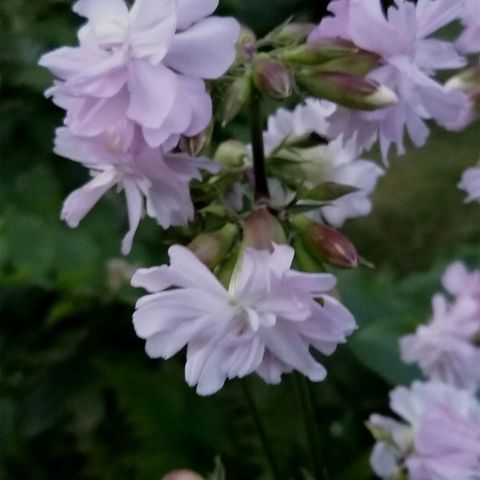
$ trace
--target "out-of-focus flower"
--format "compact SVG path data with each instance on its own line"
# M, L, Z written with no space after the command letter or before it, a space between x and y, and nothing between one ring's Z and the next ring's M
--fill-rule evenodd
M433 316L429 324L419 326L414 334L403 337L400 341L401 354L404 361L408 363L418 363L423 372L432 379L440 380L459 387L475 390L480 386L480 346L479 342L480 334L480 271L469 272L461 262L456 262L447 269L442 280L447 291L456 297L450 305L444 295L436 294L433 299Z
M327 119L335 110L335 106L331 103L308 98L304 104L299 106L293 111L279 109L275 115L270 117L268 121L268 129L264 136L266 151L269 156L283 145L287 146L290 154L295 153L293 158L298 158L305 180L304 186L311 187L327 182L332 182L353 187L358 189L333 201L319 209L317 216L323 217L332 225L341 226L347 218L352 218L369 214L371 210L371 202L369 197L376 185L378 178L383 174L383 170L374 163L358 157L354 140L346 140L341 136L334 138L328 137L329 123ZM294 144L296 138L303 137L312 133L324 138L324 142L308 148L297 148ZM293 193L287 190L285 195L281 195L281 191L272 184L272 190L277 204L284 204L289 202ZM288 147L290 139L293 145ZM269 161L274 165L274 158Z
M464 202L470 202L475 201L480 202L480 166L472 167L467 169L463 172L461 180L458 185L459 188L463 190L467 193L467 197Z
M162 480L205 480L200 475L192 471L188 470L177 470L170 472L164 476Z
M371 71L367 76L394 91L399 101L393 106L370 112L358 111L339 107L332 116L332 132L337 133L343 132L345 139L355 137L359 148L370 148L378 138L384 160L392 143L396 144L398 153L404 154L404 133L405 127L414 144L420 146L424 144L429 132L424 120L433 119L445 126L455 123L468 106L467 98L461 92L448 90L431 77L438 70L463 67L465 60L456 51L452 43L426 38L443 26L458 18L462 11L462 2L455 0L420 0L416 5L411 1L397 0L384 16L380 0L365 2L361 0L335 0L328 7L335 17L326 17L308 38L310 42L331 38L339 38L353 42L361 48L376 53L383 58L384 65Z
M480 404L470 392L457 389L453 386L435 382L421 383L415 381L410 388L398 387L390 393L390 408L402 419L399 421L373 414L369 419L368 426L377 440L371 459L372 468L379 477L388 480L403 478L402 474L408 474L409 480L477 480L480 470Z
M464 30L458 39L456 43L457 48L464 53L471 54L480 52L480 4L478 0L463 0L464 4L464 12L462 16L462 22L464 26Z
M461 116L455 121L448 124L448 128L452 130L459 131L465 128L480 116L480 64L466 69L458 73L452 77L445 83L445 87L449 90L455 90L463 92L466 96L468 103L468 107L463 111Z
M123 0L80 0L74 4L74 11L88 20L78 33L80 45L76 47L64 47L42 56L40 63L54 74L57 80L47 94L53 96L55 104L67 110L66 123L75 135L96 136L115 126L122 134L122 145L129 146L135 124L140 125L143 135L150 146L155 147L164 144L175 147L180 135L194 136L206 128L212 115L211 99L205 88L204 79L217 79L230 67L235 57L235 45L239 31L239 24L232 18L207 17L217 8L218 0L195 2L188 0L137 0L129 11Z
M141 140L137 142L126 152L122 152L115 144L116 137L105 134L92 138L75 136L66 128L59 128L56 133L55 146L55 153L62 156L81 163L88 168L93 179L83 186L70 194L65 201L62 212L62 217L70 227L77 227L79 223L105 193L114 187L119 191L124 191L127 205L130 228L122 243L122 251L125 255L130 251L135 232L144 213L153 218L164 228L186 224L193 216L194 211L190 196L189 185L191 179L201 179L200 168L218 172L218 165L205 158L191 158L184 154L164 153L161 148L152 149Z
M465 296L470 297L478 302L479 313L480 313L480 270L469 271L463 262L458 261L453 263L447 268L442 277L442 283L446 291L457 298L460 298ZM480 315L479 315L478 320L480 321Z
M198 260L189 250L180 246L173 246L169 249L170 265L139 270L132 279L132 285L144 288L152 294L139 298L133 320L137 336L146 339L146 353L153 358L170 358L187 345L186 381L191 386L197 386L197 392L202 395L212 394L221 388L226 380L256 372L268 383L280 383L282 373L298 370L313 381L322 381L326 375L325 369L309 352L311 346L326 355L332 354L339 343L343 343L356 326L353 316L341 303L327 294L335 286L335 278L329 274L305 274L290 269L295 250L285 245L274 245L273 251L246 249L242 255L233 274L227 291L205 265Z

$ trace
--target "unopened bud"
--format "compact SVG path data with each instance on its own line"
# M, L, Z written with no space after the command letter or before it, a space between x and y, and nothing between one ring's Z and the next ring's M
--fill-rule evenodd
M235 62L237 65L245 63L250 60L253 56L255 52L256 48L256 37L253 31L247 27L243 25L241 25L240 33L237 41L236 48L237 53Z
M228 140L221 143L217 149L213 159L226 166L233 167L238 167L243 165L245 160L248 155L246 146L242 142L235 140Z
M297 73L297 81L301 85L316 97L323 98L347 107L364 110L373 110L390 106L396 103L398 99L395 93L389 89L375 81L361 76L339 73L324 72L316 69L305 69Z
M198 474L190 470L177 470L170 472L164 476L162 480L203 480L205 479Z
M260 54L255 60L253 71L253 80L255 85L260 92L275 99L285 99L291 96L294 88L294 80L292 74L282 61L273 58L265 54Z
M245 248L253 248L259 250L273 250L273 243L281 244L288 243L282 226L278 220L269 212L266 206L262 206L253 211L247 218L244 225L242 247Z
M248 101L250 97L252 88L251 79L250 74L246 74L233 81L227 89L221 105L220 106L220 117L223 128L232 120L236 117Z
M326 262L332 265L343 268L354 268L358 266L358 255L354 246L347 237L335 229L331 227L314 222L301 215L292 218L292 224L298 229L302 236L302 240L311 255L317 260Z
M384 63L383 59L378 54L371 52L360 50L359 52L331 60L316 66L317 71L344 73L354 75L366 75L374 69L383 65Z
M297 44L305 40L315 27L315 24L303 22L295 22L289 23L280 26L267 35L264 40L274 44L281 45Z
M187 247L206 265L210 268L213 268L221 262L230 250L238 234L238 230L236 226L232 224L226 224L222 229L212 232L199 234Z
M214 122L210 122L210 123L206 129L198 134L192 137L181 137L179 145L181 149L189 154L189 155L194 157L199 155L210 143L213 131Z
M296 47L286 49L280 54L284 61L302 65L318 65L329 61L358 53L360 50L355 44L349 41L341 39L330 39L306 43Z

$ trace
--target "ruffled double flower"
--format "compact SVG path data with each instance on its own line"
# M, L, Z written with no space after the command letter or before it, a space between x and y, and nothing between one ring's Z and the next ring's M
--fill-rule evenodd
M239 31L238 23L230 18L208 17L218 5L218 0L199 1L187 0L137 0L130 10L122 0L79 0L73 7L75 12L87 19L87 23L78 32L79 46L61 48L43 56L39 62L56 76L55 84L47 93L57 105L66 110L65 126L68 130L59 141L65 146L65 142L82 143L87 156L66 153L74 148L57 149L61 154L83 163L89 168L98 167L103 171L109 164L112 180L103 183L100 190L83 189L83 195L70 197L62 215L74 226L77 222L78 212L88 210L87 205L95 202L106 185L120 185L127 194L131 231L135 224L131 210L139 211L137 206L140 190L147 200L146 210L156 219L160 216L158 209L152 210L152 204L156 203L149 193L152 189L137 189L137 195L128 194L125 185L138 184L137 177L143 177L158 186L158 176L169 173L170 177L164 177L164 185L185 184L185 177L176 177L175 170L165 170L165 153L176 147L181 136L195 136L206 128L212 117L212 103L203 80L217 78L224 74L235 59L235 45ZM191 201L184 191L180 196L186 198L179 214L171 213L170 218L185 219L191 218ZM91 156L91 149L109 151L116 154L107 162L108 155ZM139 151L141 156L150 157L148 169L139 167L144 161L138 159ZM188 164L182 164L184 156L176 159L180 170L188 171ZM162 221L161 226L177 225L178 221ZM123 250L127 252L130 241L125 241ZM191 178L198 176L195 168ZM125 155L121 161L116 157ZM75 200L84 204L75 205Z

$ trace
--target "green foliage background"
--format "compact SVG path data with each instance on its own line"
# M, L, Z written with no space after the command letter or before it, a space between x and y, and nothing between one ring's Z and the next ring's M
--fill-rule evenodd
M201 399L184 384L182 355L166 363L149 360L143 352L143 342L136 338L130 323L136 293L122 282L119 244L127 223L121 197L111 193L74 232L58 220L63 197L87 179L86 170L51 153L54 128L60 124L62 113L41 95L51 78L35 64L42 52L64 44L73 44L79 20L70 11L70 2L62 0L2 0L0 7L1 50L0 271L0 340L1 362L0 393L0 477L21 480L160 480L169 469L188 466L206 474L213 469L213 456L220 455L226 467L228 480L269 479L265 458L238 382L232 381L216 396ZM388 393L393 384L410 382L419 372L400 364L396 339L429 317L431 295L440 288L439 276L449 261L460 257L479 268L479 205L463 205L463 193L455 188L463 169L479 159L478 123L459 135L435 129L427 146L394 159L374 196L374 211L370 217L349 222L345 228L363 255L376 264L376 271L339 272L339 286L345 302L358 317L360 327L347 346L325 361L330 374L326 382L312 386L316 418L332 480L369 480L368 455L372 442L362 423L372 411L387 411ZM248 380L266 422L267 430L287 478L301 478L300 466L309 467L298 401L289 376L279 387L268 387L255 377ZM261 33L290 17L319 19L326 2L306 0L224 0L221 13L234 14ZM166 242L160 230L146 219L141 226L132 255L126 259L132 266L163 263ZM241 122L220 136L244 130Z

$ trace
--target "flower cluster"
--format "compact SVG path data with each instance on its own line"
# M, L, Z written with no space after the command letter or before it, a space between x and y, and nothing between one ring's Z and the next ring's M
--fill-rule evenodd
M65 127L57 131L56 152L83 164L91 170L93 180L68 198L62 214L70 226L75 226L107 189L116 186L124 190L127 198L130 229L123 243L124 254L130 250L133 235L144 210L163 227L185 224L193 215L188 186L190 179L199 178L199 168L214 169L213 165L204 161L195 161L182 154L171 154L182 136L192 137L206 128L212 117L212 103L203 80L219 78L230 66L235 59L235 45L239 31L238 22L229 18L209 17L218 4L218 0L199 2L187 0L163 0L160 7L157 1L137 0L129 11L123 0L80 0L74 4L74 11L88 20L78 32L79 46L61 48L43 56L39 63L56 75L55 85L46 92L57 105L66 110Z
M146 340L146 353L153 358L170 358L187 345L186 381L202 395L209 395L219 390L227 379L240 378L255 372L268 383L279 383L282 373L298 370L314 382L324 380L326 373L325 368L309 352L310 346L326 355L333 353L339 343L344 343L356 325L352 314L328 293L335 286L335 278L329 274L309 274L290 269L295 251L287 245L274 245L273 251L248 249L241 256L227 289L217 279L205 265L189 250L180 246L173 246L169 248L170 265L138 270L131 283L152 292L137 302L134 324L137 335Z
M445 127L456 124L468 105L467 97L459 91L448 90L432 77L437 70L460 68L465 65L465 60L456 50L452 43L428 37L442 27L459 17L463 11L463 3L456 0L423 0L415 3L404 0L396 0L384 15L380 1L374 0L366 2L359 0L335 0L328 6L334 17L326 17L310 35L309 41L313 43L332 38L337 38L353 42L358 47L377 54L381 59L381 65L371 71L367 77L377 81L394 91L399 99L395 105L370 112L358 111L339 107L332 116L333 131L344 135L346 139L355 138L360 148L370 148L378 139L385 160L391 145L396 144L398 154L404 154L404 129L416 146L424 145L429 133L425 120L433 119Z
M476 390L480 385L480 271L469 272L461 262L456 262L447 269L442 279L444 288L454 299L450 303L444 295L438 293L433 300L433 317L428 324L419 326L416 333L402 338L400 342L402 357L406 363L418 363L425 375L435 380L440 380L459 387Z
M314 217L319 220L323 219L335 226L342 226L346 219L362 216L369 214L372 207L369 197L376 185L378 178L383 175L383 170L374 163L359 157L354 140L344 139L343 134L333 138L329 134L330 125L329 118L336 108L336 104L311 98L307 98L304 104L300 104L292 112L282 108L268 119L268 129L264 136L266 153L273 156L271 163L275 167L275 159L282 154L293 161L297 160L304 180L304 186L312 188L326 182L352 187L352 192L332 201L315 212ZM294 192L280 188L278 183L272 182L272 197L274 205L285 205L294 196ZM301 140L313 135L318 136L318 140L304 146Z
M427 383L415 382L410 388L398 387L390 393L390 408L400 417L401 421L375 414L370 417L368 425L377 440L371 459L371 465L377 475L384 479L406 478L407 473L410 480L475 480L479 478L480 466L480 403L470 392L461 390L446 384L432 381Z

